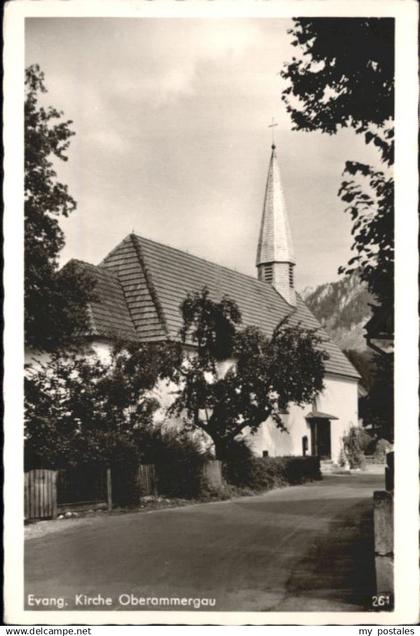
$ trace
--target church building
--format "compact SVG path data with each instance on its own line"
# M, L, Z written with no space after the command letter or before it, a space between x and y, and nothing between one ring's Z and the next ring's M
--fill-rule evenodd
M97 266L76 261L96 279L96 302L91 303L89 309L90 323L88 337L97 353L106 352L114 340L121 337L144 342L151 342L165 339L180 340L181 317L180 306L188 293L196 292L207 286L213 299L217 301L227 296L236 302L241 312L243 326L257 326L269 337L279 321L288 316L291 324L299 323L305 328L318 328L323 341L322 345L329 357L325 364L324 390L314 403L301 407L291 404L283 418L288 432L280 431L271 419L265 421L256 434L247 436L247 442L257 456L299 455L308 454L318 455L324 460L338 461L344 436L349 428L358 424L358 373L340 349L329 337L295 290L294 269L296 265L291 232L284 199L275 145L273 143L269 165L256 260L257 277L252 277L133 233L124 238Z

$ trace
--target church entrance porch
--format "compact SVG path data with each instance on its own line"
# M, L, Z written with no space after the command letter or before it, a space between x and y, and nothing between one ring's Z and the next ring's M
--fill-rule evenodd
M331 424L329 419L314 419L316 418L310 420L311 436L311 454L320 457L321 460L331 459Z
M309 424L311 433L311 454L317 456L322 460L331 460L331 420L338 420L336 416L318 411L314 405L312 412L307 415L306 419Z

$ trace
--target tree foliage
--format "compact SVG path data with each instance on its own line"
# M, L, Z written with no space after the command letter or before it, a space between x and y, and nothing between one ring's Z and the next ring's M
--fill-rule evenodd
M281 76L289 82L283 96L295 129L333 134L343 127L351 127L365 138L366 143L373 143L378 150L379 168L352 159L346 162L339 194L346 206L345 210L352 218L353 254L348 263L340 267L339 272L349 274L357 273L366 284L374 302L371 306L373 316L394 316L394 182L391 169L394 161L394 38L395 20L390 18L318 18L295 20L291 33L293 37L292 44L299 49L300 58L294 58L284 69ZM380 403L392 402L393 378L390 369L392 365L392 354L386 354L389 358L377 366L370 412L374 419L382 418L382 425L391 436L392 407L386 414ZM393 323L393 319L386 321L390 327Z
M344 350L344 353L359 373L361 377L361 381L364 387L368 390L372 387L376 365L375 364L376 360L374 354L368 350L360 351L351 349L349 350Z
M323 387L324 361L327 357L320 347L321 341L314 330L303 329L300 325L292 326L284 322L278 325L270 339L257 328L238 329L241 319L239 310L234 302L226 298L218 303L210 299L208 290L204 288L201 292L188 296L182 306L184 325L182 332L183 340L195 344L197 348L195 353L186 355L180 368L181 386L170 412L183 415L188 426L203 430L214 442L217 457L222 458L231 441L245 429L254 434L270 415L280 428L284 428L281 415L291 402L300 405L311 402Z
M372 440L371 436L363 429L357 426L352 426L343 439L343 446L344 454L351 468L356 469L360 468L364 469L366 465L365 452L369 444Z
M234 348L236 327L241 321L241 315L236 303L227 298L223 298L220 302L216 302L211 299L207 290L204 290L202 294L195 294L187 296L182 305L183 326L181 330L181 336L184 343L190 337L193 344L197 347L199 356L208 363L225 360L231 356Z
M110 465L122 456L140 457L142 441L152 425L153 415L159 404L151 392L159 379L168 376L176 356L176 347L164 344L158 345L141 345L137 344L117 345L108 362L101 361L92 351L87 355L74 351L63 356L61 352L53 352L46 362L35 362L27 367L25 377L25 454L27 467L64 468L89 463L100 465Z
M300 49L301 58L294 58L281 73L289 83L283 95L295 129L311 131L317 130L331 134L343 127L352 127L364 136L367 144L372 142L378 147L384 168L378 169L358 161L347 161L344 170L345 177L338 194L346 204L346 212L352 217L353 255L348 264L340 268L341 274L358 272L379 305L386 305L392 312L393 286L394 239L393 213L394 209L394 187L392 175L387 174L387 169L393 162L394 70L394 19L317 18L295 20L291 32L293 38L292 44Z
M383 438L392 442L394 435L394 393L393 389L394 383L394 361L392 355L380 355L376 354L374 357L374 367L372 383L368 395L364 401L365 421L372 425L373 431L379 438Z
M345 171L347 175L362 178L362 182L352 179L343 181L338 194L346 204L346 212L350 214L353 222L352 228L353 242L352 248L354 253L347 265L340 268L341 273L351 274L358 272L361 279L367 283L369 291L377 303L393 312L394 248L394 181L392 177L387 177L383 171L374 169L370 166L357 162L347 161Z
M289 83L283 94L283 99L291 116L295 130L320 131L330 134L336 133L340 127L352 127L359 133L363 133L367 143L375 143L381 152L384 161L391 163L393 158L394 74L394 18L325 18L303 19L294 19L294 27L288 32L293 36L292 45L298 48L301 55L292 59L283 70L281 74Z
M45 108L41 103L41 94L46 93L44 75L37 64L26 68L25 81L25 168L24 191L25 225L25 337L27 344L42 349L64 342L76 331L82 329L87 320L86 303L92 297L93 281L72 266L58 272L58 256L64 245L64 235L59 223L60 218L67 217L76 209L76 202L69 193L67 186L58 181L55 167L56 161L67 161L66 152L74 133L70 128L72 121L62 119L63 113L52 107Z

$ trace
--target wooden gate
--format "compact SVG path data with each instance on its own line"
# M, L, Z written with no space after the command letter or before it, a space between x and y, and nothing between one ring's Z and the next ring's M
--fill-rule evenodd
M61 470L58 472L57 485L57 493L58 505L60 508L64 507L79 506L103 503L107 503L108 497L107 471L103 467L87 466L79 466L75 468Z
M35 469L25 473L24 490L24 514L25 520L48 518L55 518L57 515L57 471L42 469Z

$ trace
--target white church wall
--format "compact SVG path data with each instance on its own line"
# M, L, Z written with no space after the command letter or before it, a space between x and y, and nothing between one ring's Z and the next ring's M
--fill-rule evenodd
M77 349L81 355L85 355L87 356L92 353L96 354L101 361L101 362L106 363L110 361L112 348L113 344L108 340L102 339L96 339L85 344L78 345ZM37 349L27 348L24 355L25 365L28 364L34 365L38 363L44 364L48 363L50 356L48 352L36 350Z
M350 378L330 375L325 381L325 388L323 392L319 397L317 401L317 410L336 416L338 420L331 420L331 457L333 461L338 462L342 445L342 438L352 426L358 426L358 381Z
M266 450L270 457L289 455L303 455L302 442L302 437L307 436L310 449L310 428L304 416L310 411L310 407L299 407L293 404L288 407L288 414L283 416L282 419L287 430L282 432L277 426L273 419L269 418L263 423L255 434L246 432L244 436L248 444L255 455L261 457Z
M287 428L287 432L283 432L278 429L274 421L270 418L259 428L256 434L245 433L244 437L255 455L262 456L264 451L268 452L269 456L294 455L303 455L302 439L305 435L308 439L308 455L311 451L311 429L305 416L312 411L312 404L302 408L293 404L288 407L289 414L282 417ZM324 382L325 388L322 394L317 398L317 410L335 416L338 420L331 420L331 458L334 462L338 462L342 445L342 438L348 431L350 427L358 425L358 404L357 381L337 376L327 375Z
M107 340L98 340L91 341L90 346L93 351L97 356L102 363L105 364L109 363L111 359L111 354L113 345L114 344Z

